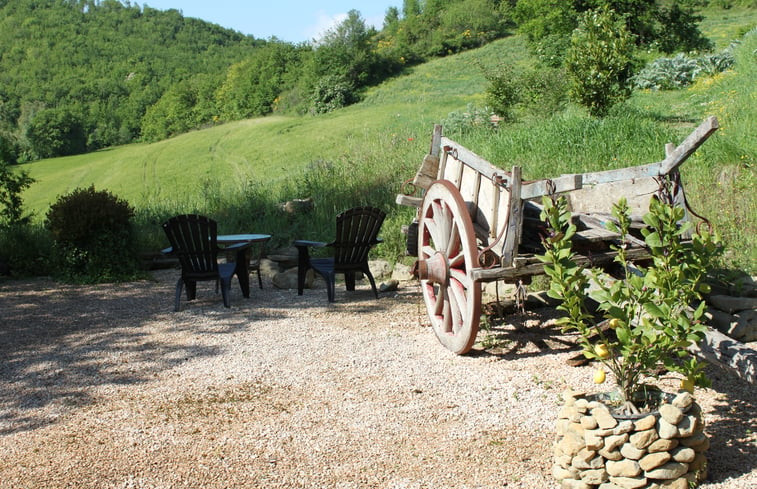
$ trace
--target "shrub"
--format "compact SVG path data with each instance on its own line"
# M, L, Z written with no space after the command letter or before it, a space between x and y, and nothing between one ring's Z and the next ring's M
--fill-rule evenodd
M608 221L607 229L619 234L619 245L612 247L618 253L615 261L626 274L618 281L596 269L590 274L596 287L589 288L590 279L584 268L576 264L571 247L571 238L576 232L565 197L554 200L545 197L542 218L549 226L551 232L543 240L546 252L540 259L545 263L544 270L551 280L548 295L562 301L559 308L568 314L559 320L565 331L577 331L586 357L597 360L614 375L626 411L635 412L635 394L643 392L646 378L657 378L661 367L684 374L682 386L690 391L694 385L708 385L701 364L687 348L702 339L706 328L701 321L706 307L699 294L703 287L701 283L713 258L722 250L718 238L707 232L694 232L690 241L683 238L693 229L690 221L680 225L684 216L684 210L652 198L648 214L643 218L647 227L641 231L652 258L652 265L632 269L625 253L631 226L630 211L624 198L612 207L614 220ZM610 330L601 328L585 305L588 298L596 300ZM598 384L604 381L604 368L599 368L595 380Z
M634 36L630 33L625 24L612 10L601 9L594 11L589 11L582 17L579 27L574 31L566 62L567 72L571 82L570 94L574 100L588 109L591 116L605 116L610 107L628 98L631 93L631 79L635 62L633 55L634 47Z
M488 82L485 99L487 104L494 112L505 120L510 121L514 119L513 108L518 101L519 88L518 81L514 75L512 70L508 65L503 65L495 72L485 72L485 76Z
M465 134L475 130L488 129L493 129L495 126L492 120L494 113L490 108L486 107L480 108L469 102L465 111L456 111L449 113L447 117L442 122L446 134Z
M711 76L726 70L734 64L735 60L732 50L729 48L718 54L709 54L696 58L691 58L681 53L672 58L659 58L655 60L633 77L634 84L637 88L659 90L671 90L684 88L692 83L699 75L706 75Z
M85 189L80 188L67 195L60 197L51 207L46 216L45 225L52 235L54 242L52 254L54 274L63 279L78 282L99 282L129 279L136 275L137 263L131 221L133 210L129 204L106 191L96 191L93 185Z
M16 224L29 220L23 214L21 194L35 181L26 171L14 172L10 166L0 160L0 228Z
M327 113L350 104L354 102L357 98L352 85L342 78L329 75L319 79L313 91L311 102L311 112L315 114Z

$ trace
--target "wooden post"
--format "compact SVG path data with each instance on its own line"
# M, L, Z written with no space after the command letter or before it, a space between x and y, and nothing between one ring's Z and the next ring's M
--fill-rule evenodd
M509 183L509 210L508 214L506 235L501 254L501 267L511 267L517 255L517 251L520 240L523 216L523 202L521 198L521 168L515 165L512 169L511 179Z

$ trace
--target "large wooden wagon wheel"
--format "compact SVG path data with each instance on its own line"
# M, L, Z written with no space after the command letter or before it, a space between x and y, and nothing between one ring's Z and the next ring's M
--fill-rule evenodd
M459 355L469 351L476 339L481 313L481 284L472 279L470 273L474 267L477 254L475 233L467 206L456 187L447 180L437 180L430 186L424 198L419 217L418 238L418 273L429 316L438 339L446 348Z

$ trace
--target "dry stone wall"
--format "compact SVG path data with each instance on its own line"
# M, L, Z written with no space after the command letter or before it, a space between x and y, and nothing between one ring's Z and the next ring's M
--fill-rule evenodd
M647 415L627 416L614 416L605 404L584 394L568 391L563 396L564 402L558 415L557 426L557 440L554 447L555 462L552 473L564 489L656 489L660 488L687 489L706 477L706 451L709 446L709 440L704 431L701 409L689 392L682 392L661 404L658 410Z

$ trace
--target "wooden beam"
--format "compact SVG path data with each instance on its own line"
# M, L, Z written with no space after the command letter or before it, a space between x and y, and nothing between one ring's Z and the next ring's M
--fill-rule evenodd
M530 200L550 194L550 189L548 183L550 180L554 186L555 193L562 193L582 188L583 182L583 176L580 174L568 174L549 180L540 180L521 185L521 200Z
M666 157L661 163L660 175L665 175L676 169L681 164L703 144L709 136L715 132L719 127L718 119L712 115L701 124L676 148L670 153Z

